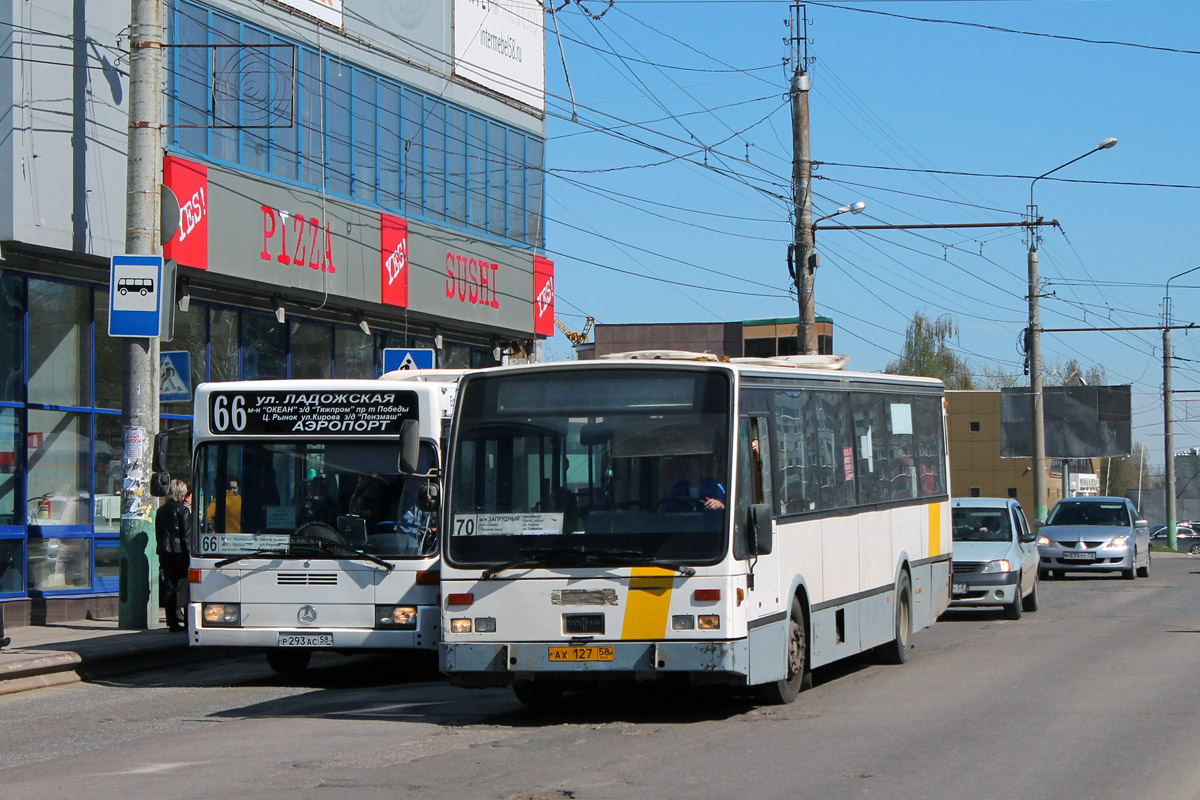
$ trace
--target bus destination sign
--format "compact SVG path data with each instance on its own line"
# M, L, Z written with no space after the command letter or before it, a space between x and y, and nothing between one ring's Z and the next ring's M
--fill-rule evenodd
M417 394L410 391L319 391L307 392L285 391L215 391L209 397L209 428L213 434L248 435L338 435L353 436L399 434L403 420L418 420Z

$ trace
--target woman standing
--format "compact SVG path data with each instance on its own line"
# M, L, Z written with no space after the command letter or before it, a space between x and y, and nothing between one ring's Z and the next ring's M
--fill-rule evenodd
M166 620L170 631L186 631L186 611L189 600L188 570L189 566L188 536L191 518L190 500L191 492L186 482L175 478L170 483L167 495L169 500L157 510L155 522L158 555L165 582L166 595L164 602Z

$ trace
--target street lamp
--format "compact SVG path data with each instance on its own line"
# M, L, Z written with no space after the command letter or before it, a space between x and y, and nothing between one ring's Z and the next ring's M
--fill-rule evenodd
M1110 137L1102 140L1095 148L1040 175L1033 179L1030 186L1028 271L1029 339L1027 348L1030 368L1031 392L1033 396L1033 474L1035 519L1045 520L1047 511L1047 496L1045 436L1039 295L1038 252L1037 208L1034 202L1034 187L1038 181L1094 153L1114 147L1118 139Z
M789 246L789 267L796 286L799 311L797 333L797 350L798 354L816 353L815 340L815 333L813 333L814 346L809 349L805 331L815 331L815 303L811 302L812 282L810 278L808 292L804 292L804 278L809 270L817 265L817 257L814 251L816 228L818 223L845 213L860 214L866 208L866 203L860 200L840 207L832 213L818 218L809 225L809 264L800 264L794 263L795 246Z
M1164 304L1163 346L1164 438L1165 482L1165 511L1169 545L1172 550L1177 549L1176 498L1176 480L1174 468L1172 372L1171 361L1171 312L1169 289L1171 281L1200 269L1199 265L1173 276L1166 281Z

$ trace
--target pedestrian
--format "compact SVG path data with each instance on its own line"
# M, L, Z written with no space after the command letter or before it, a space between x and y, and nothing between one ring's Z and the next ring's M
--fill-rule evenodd
M169 499L158 509L155 519L157 551L164 578L166 595L164 605L167 624L171 631L186 631L186 611L189 601L189 586L188 581L189 553L188 540L191 518L191 490L185 481L175 479L170 482L167 495Z

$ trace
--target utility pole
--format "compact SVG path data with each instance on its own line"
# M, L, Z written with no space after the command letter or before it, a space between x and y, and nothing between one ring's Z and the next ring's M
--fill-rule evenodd
M153 434L158 426L156 396L158 338L129 338L125 340L123 403L124 463L119 554L119 628L142 629L158 625L158 568L149 483ZM164 33L162 0L131 0L130 57L127 150L126 254L154 255L161 254L159 192L162 176L162 105L163 79L162 42Z
M794 70L791 82L791 105L793 132L793 192L795 224L791 263L792 275L796 285L798 305L797 352L801 354L817 354L815 318L813 239L812 221L811 162L809 127L809 100L810 78L806 73L807 59L806 9L802 4L794 3L792 9L792 30Z
M1165 491L1165 512L1168 529L1168 546L1173 550L1177 550L1176 493L1176 479L1174 467L1172 367L1170 312L1168 304L1165 314L1166 320L1162 331L1163 351L1164 433Z
M1035 519L1044 521L1048 515L1044 407L1044 382L1042 366L1040 302L1039 259L1037 248L1037 233L1031 226L1030 233L1032 243L1028 252L1028 334L1027 349L1032 399L1032 429L1033 443L1032 472Z

